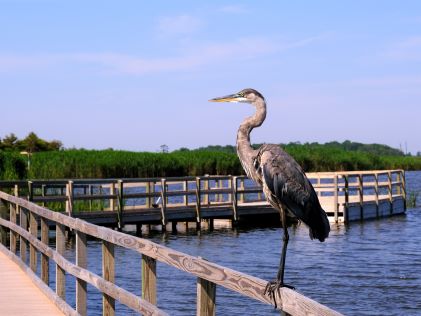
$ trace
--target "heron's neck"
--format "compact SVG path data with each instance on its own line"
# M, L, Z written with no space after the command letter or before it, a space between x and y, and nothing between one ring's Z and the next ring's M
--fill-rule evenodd
M261 126L265 119L266 115L266 102L262 99L258 99L252 104L256 107L256 111L253 116L247 118L243 121L238 130L237 137L237 150L240 160L247 161L251 160L254 155L254 151L251 145L250 140L250 134L253 128Z

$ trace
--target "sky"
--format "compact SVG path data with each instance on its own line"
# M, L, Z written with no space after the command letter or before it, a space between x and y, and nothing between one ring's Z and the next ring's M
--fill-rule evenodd
M243 119L253 113L253 106L241 103L210 103L208 99L236 92L244 88L255 88L265 96L269 113L265 123L251 134L252 143L324 142L349 140L365 143L382 143L414 153L421 151L421 1L328 1L161 1L96 1L0 0L0 138L13 132L21 139L32 131L45 140L60 140L66 148L104 149L109 148L137 151L158 151L164 143L172 150L183 147L196 148L201 146L235 144L237 128Z

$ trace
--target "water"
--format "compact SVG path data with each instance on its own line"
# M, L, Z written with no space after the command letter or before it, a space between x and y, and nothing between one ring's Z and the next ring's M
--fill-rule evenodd
M302 226L290 229L290 241L288 250L286 272L286 282L294 285L299 292L347 315L421 315L421 207L409 209L406 215L360 223L353 223L347 227L333 227L329 238L323 243L309 240L307 227ZM155 242L191 255L203 257L218 264L267 280L273 279L276 275L280 254L282 230L274 223L274 228L260 228L220 229L210 233L203 231L198 234L194 229L187 233L171 234L152 233L147 237ZM188 274L158 262L157 272L158 280L158 306L173 315L194 315L196 307L196 279ZM241 296L217 286L217 315L280 315L271 307ZM140 255L116 246L116 284L140 295ZM88 240L88 269L101 275L101 244L94 240ZM88 286L88 315L101 315L102 309L101 295L95 288ZM421 192L421 172L407 172L407 191ZM67 276L69 287L67 293L67 301L74 306L74 277ZM118 303L115 307L118 315L132 315L136 314ZM74 261L73 243L69 242L67 246L66 257ZM55 268L51 264L52 281ZM418 206L421 204L419 195Z

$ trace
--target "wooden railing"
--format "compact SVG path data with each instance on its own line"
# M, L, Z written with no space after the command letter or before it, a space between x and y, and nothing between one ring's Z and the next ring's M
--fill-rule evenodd
M238 220L238 206L253 205L259 203L266 203L262 189L244 176L203 176L201 177L144 178L132 179L96 179L9 181L0 181L0 189L16 196L24 197L43 206L61 209L71 216L79 211L106 210L116 211L119 228L123 225L123 216L125 211L147 209L157 207L161 214L161 221L164 226L167 222L167 208L194 208L196 213L196 222L200 225L202 214L202 209L210 207L227 206L232 209L232 219ZM336 222L347 222L347 209L351 203L358 203L362 206L366 202L371 201L378 203L387 199L391 204L394 198L399 196L406 200L405 181L405 175L403 170L381 170L375 171L306 173L317 193L321 199L330 199L322 205L331 205L327 211L334 216Z
M166 315L163 311L155 306L157 297L156 284L157 277L156 262L160 261L180 270L185 271L197 277L197 315L215 315L215 306L216 286L221 286L261 302L274 305L274 303L264 292L267 282L263 280L223 267L198 257L191 256L154 243L148 240L139 238L96 225L55 212L21 198L0 192L0 202L7 206L9 212L4 218L0 218L0 234L2 243L6 244L7 230L9 230L9 252L5 246L0 246L0 250L6 253L26 271L40 287L67 315L87 314L87 283L101 291L103 296L103 315L113 315L115 311L115 300L144 315ZM142 298L117 286L114 281L115 259L114 246L127 248L142 255ZM338 313L288 288L281 288L276 298L278 308L292 315L339 315ZM87 269L87 236L93 237L102 241L102 276L97 275ZM72 262L64 258L65 229L72 229L76 236L76 262ZM76 311L65 302L66 282L65 273L76 276ZM53 260L56 265L56 288L54 293L49 287L49 260ZM56 236L55 250L48 245L49 228L51 223L55 223ZM37 257L41 253L40 282L37 276ZM29 269L25 265L28 242L29 244ZM16 257L18 240L20 248L20 258ZM37 238L40 230L41 239Z
M328 210L334 214L335 222L338 222L340 217L342 218L341 222L348 222L347 212L351 204L358 204L362 210L364 203L375 203L378 210L380 202L387 201L392 208L394 198L402 198L405 204L406 199L405 174L403 170L379 170L377 171L363 171L341 172L317 173L308 173L307 176L311 180L316 191L320 199L326 198L331 200L332 207Z

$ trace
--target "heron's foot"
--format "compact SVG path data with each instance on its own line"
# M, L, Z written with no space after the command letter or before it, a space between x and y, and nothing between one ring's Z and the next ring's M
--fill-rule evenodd
M277 308L276 297L276 292L278 292L278 297L280 294L280 288L285 287L286 287L292 290L295 290L295 287L284 283L279 280L269 281L265 288L264 295L268 295L271 300L273 300L275 306L275 310Z

